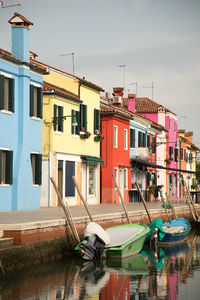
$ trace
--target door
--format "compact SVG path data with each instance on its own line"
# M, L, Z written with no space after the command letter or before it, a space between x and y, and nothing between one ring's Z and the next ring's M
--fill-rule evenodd
M63 162L62 160L58 160L58 190L62 199L63 199ZM58 206L60 206L60 204L58 201Z

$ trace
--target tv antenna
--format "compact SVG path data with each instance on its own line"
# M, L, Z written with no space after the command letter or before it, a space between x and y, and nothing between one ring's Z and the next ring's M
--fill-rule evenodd
M74 57L74 52L70 53L69 53L58 55L61 56L70 56L71 54L72 58L72 62L73 70L73 75L75 75L75 70Z
M153 101L153 96L154 84L152 80L152 85L150 86L143 86L143 88L151 88L152 90L152 99Z
M136 98L137 96L137 92L138 82L133 82L135 83L131 83L128 85L136 85Z
M118 67L123 68L123 87L125 90L125 71L126 65L125 64L123 65L118 65Z

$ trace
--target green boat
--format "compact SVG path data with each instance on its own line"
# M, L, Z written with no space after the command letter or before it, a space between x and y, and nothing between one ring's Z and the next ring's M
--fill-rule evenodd
M147 225L139 223L131 224L126 224L110 227L104 230L101 226L94 222L90 222L87 226L84 233L85 239L74 248L77 254L82 256L85 259L97 259L101 257L113 258L120 259L139 253L141 250L145 241L146 237L149 232L149 228Z

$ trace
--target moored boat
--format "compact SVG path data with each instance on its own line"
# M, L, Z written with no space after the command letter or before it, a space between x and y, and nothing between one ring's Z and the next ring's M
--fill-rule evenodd
M96 259L105 256L108 258L122 258L127 257L140 252L142 248L147 235L149 232L149 228L147 225L138 223L132 224L126 224L110 227L104 230L101 226L94 222L90 222L86 228L85 233L84 231L85 240L80 243L75 247L75 251L85 259Z
M165 246L181 243L185 241L189 232L190 232L191 228L191 226L189 222L184 218L177 218L164 223L164 225L162 220L158 218L151 222L149 226L150 228L150 232L147 238L147 241L153 234L154 236L156 230L157 234L157 241L158 245Z

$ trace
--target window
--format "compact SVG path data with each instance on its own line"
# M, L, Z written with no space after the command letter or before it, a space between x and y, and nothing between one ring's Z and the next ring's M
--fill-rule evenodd
M169 116L169 130L171 130L171 118Z
M40 154L36 154L32 153L31 156L31 164L32 168L33 184L36 185L41 185L41 181L42 175L41 177L42 167L41 169L42 165L42 155Z
M176 122L174 122L174 132L176 132Z
M59 105L54 104L54 117L53 119L54 131L63 132L63 107Z
M30 85L30 116L32 117L36 117L41 119L42 117L42 89L39 87L33 86L35 85Z
M135 180L136 182L135 176L135 172L132 168L131 170L131 189L135 189L136 188L135 185Z
M118 148L118 127L116 126L114 126L114 148Z
M183 148L181 148L180 151L180 159L183 160Z
M71 133L74 134L78 135L80 132L80 112L78 111L74 111L76 110L72 109L71 114L72 115L71 120ZM76 118L76 120L77 124L75 126L73 122L74 122L74 118Z
M135 148L135 129L130 129L130 148Z
M146 134L144 133L142 133L142 146L145 147L146 147Z
M177 162L178 162L178 148L175 148L174 152L175 150L174 155L174 161Z
M13 151L3 150L0 149L0 185L3 184L12 184L12 180L13 162Z
M12 78L1 75L0 76L0 110L11 111L9 112L14 112L14 79Z
M128 170L126 169L124 169L124 189L128 189Z
M116 167L114 170L114 175L116 183L118 184L118 170ZM115 183L114 182L114 187L116 190L117 187Z
M156 152L156 138L157 137L153 136L152 141L152 153L155 154Z
M100 131L100 111L98 109L94 109L94 134L98 134Z
M171 146L169 146L169 158L172 162L173 160L173 147Z
M138 147L142 147L143 141L142 132L140 131L138 131Z
M87 105L83 104L81 104L80 107L80 130L86 132L87 132Z
M128 130L126 129L124 129L124 149L127 150L128 150Z
M150 148L150 135L148 133L147 138L147 147Z
M74 197L75 195L75 188L72 177L73 176L75 175L75 162L73 161L66 161L65 164L65 197Z
M94 195L96 195L96 167L94 166L89 166L89 183L88 190L89 196Z

